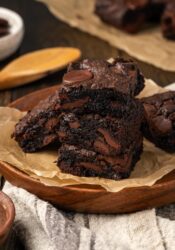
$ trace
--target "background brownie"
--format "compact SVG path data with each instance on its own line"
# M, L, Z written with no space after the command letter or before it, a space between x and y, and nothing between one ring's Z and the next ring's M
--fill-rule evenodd
M159 23L161 19L162 27L162 31L165 38L171 39L175 39L175 4L174 0L134 0L136 1L130 0L96 0L95 12L103 21L112 25L120 29L129 33L135 33L142 29L151 22L155 22Z
M142 101L144 105L145 113L145 121L143 125L143 132L145 137L151 141L157 146L169 152L175 152L175 93L174 91L170 91L168 92L154 95L150 97L144 98L143 97Z
M147 17L147 9L150 2L150 0L139 0L135 1L129 0L97 0L96 2L96 6L95 13L104 21L110 24L127 32L131 33L135 33L140 30L143 25L144 24Z
M175 40L175 2L173 1L171 2L169 2L166 6L164 13L162 17L162 31L164 36L169 39Z

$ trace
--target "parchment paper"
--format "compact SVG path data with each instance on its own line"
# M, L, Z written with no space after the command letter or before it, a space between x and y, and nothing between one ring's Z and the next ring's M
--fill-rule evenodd
M35 153L29 154L25 154L18 145L11 137L12 132L14 131L14 127L18 120L23 117L25 113L13 108L4 107L0 107L0 160L9 163L29 175L39 180L46 185L53 186L63 186L81 184L88 184L99 185L111 192L116 192L126 187L151 186L159 179L168 173L175 169L175 154L169 154L157 148L151 143L145 140L144 143L144 152L142 153L141 160L137 163L135 168L131 175L128 179L117 181L101 178L79 177L68 174L61 173L60 169L56 166L55 161L57 158L57 149L53 150L50 149ZM148 96L152 94L165 91L165 89L161 88L152 81L147 79L145 88L139 96ZM171 88L175 88L174 84Z
M140 60L148 63L165 70L170 71L175 71L175 42L169 41L163 37L161 32L160 25L151 27L144 31L142 31L135 35L130 35L123 32L113 27L102 22L94 13L94 6L95 0L89 0L85 1L81 0L37 0L46 4L53 14L63 21L74 27L105 40L113 46L125 51L130 55ZM88 40L86 45L84 46L88 46Z

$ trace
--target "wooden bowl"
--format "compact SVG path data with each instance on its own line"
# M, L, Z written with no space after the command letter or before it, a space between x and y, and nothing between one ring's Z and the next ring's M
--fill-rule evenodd
M98 186L86 185L81 185L62 187L54 187L46 186L10 165L6 163L0 162L0 171L8 181L17 186L23 188L36 195L42 199L50 202L58 206L59 208L78 212L97 213L126 213L168 204L175 201L175 171L167 175L150 187L146 186L131 188L125 188L119 192L111 193ZM38 91L21 98L10 104L10 107L14 107L24 111L32 109L39 101L45 98L56 90L58 86L52 87Z
M14 221L15 215L15 209L13 203L9 197L5 194L2 192L0 192L0 245L2 245L5 241L9 233L11 228Z

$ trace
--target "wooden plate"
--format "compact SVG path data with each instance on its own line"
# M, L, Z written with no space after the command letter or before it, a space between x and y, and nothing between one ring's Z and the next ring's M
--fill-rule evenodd
M42 199L50 202L62 209L80 212L97 213L125 213L132 212L144 209L168 204L175 201L175 171L172 172L164 177L151 187L146 187L146 186L134 188L128 188L116 193L111 193L106 191L98 186L84 185L71 186L59 188L60 187L49 187L44 185L8 164L0 162L0 171L8 181L17 186L23 188L36 195ZM59 86L55 86L53 87L38 91L21 98L10 104L10 107L14 107L24 111L32 109L39 101L55 91Z

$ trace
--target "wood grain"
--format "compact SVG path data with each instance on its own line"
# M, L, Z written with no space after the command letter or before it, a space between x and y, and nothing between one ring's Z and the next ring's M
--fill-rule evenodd
M42 199L49 201L63 209L80 212L95 213L125 213L137 211L143 209L164 205L175 201L175 171L174 171L161 179L154 185L150 187L140 187L123 189L122 191L114 193L108 192L100 187L88 185L71 186L59 188L57 187L49 187L42 184L38 181L21 172L12 166L1 162L0 165L0 171L6 179L14 185L21 187L36 195ZM14 107L24 111L32 109L38 102L56 90L60 86L55 86L50 88L45 89L33 93L10 104L11 107Z

